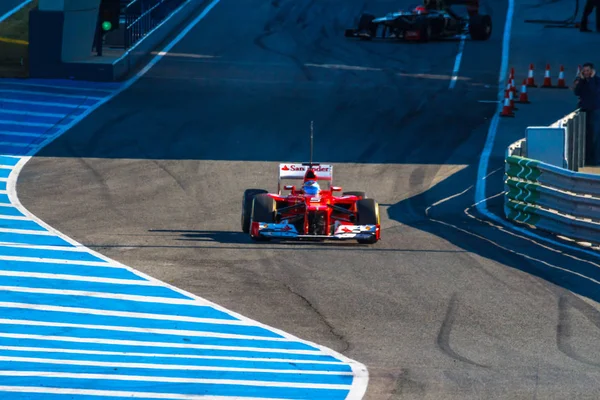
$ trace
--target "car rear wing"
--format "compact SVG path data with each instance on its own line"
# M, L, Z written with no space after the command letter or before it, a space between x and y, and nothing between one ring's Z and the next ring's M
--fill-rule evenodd
M284 164L279 164L279 179L303 179L309 167L301 163L288 163ZM312 168L318 180L327 180L331 181L333 174L333 165L326 165L314 164Z
M303 179L309 167L310 166L300 163L283 163L279 165L279 192L281 187L281 181L288 179ZM333 165L327 165L313 164L312 168L318 180L327 181L332 182L333 176Z

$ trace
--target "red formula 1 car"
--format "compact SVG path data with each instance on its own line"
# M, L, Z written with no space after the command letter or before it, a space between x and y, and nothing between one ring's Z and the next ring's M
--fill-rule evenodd
M366 244L372 244L380 240L380 220L378 203L374 200L366 197L364 192L345 192L340 195L334 193L343 191L340 186L332 186L333 166L310 162L301 164L293 163L279 164L278 193L270 193L261 189L247 189L243 197L241 221L243 233L249 233L251 238L257 241L274 239L297 240L305 239L312 240L354 240ZM287 184L282 187L282 180L297 180L302 183L300 188ZM290 193L282 195L282 189Z

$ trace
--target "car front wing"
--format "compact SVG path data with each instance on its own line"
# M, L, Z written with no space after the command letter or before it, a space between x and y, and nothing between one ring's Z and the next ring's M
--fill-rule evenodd
M339 225L335 230L334 235L306 235L299 233L294 225L282 223L267 223L253 222L251 228L251 235L255 237L261 236L270 238L293 239L318 239L347 240L370 239L374 237L378 237L380 229L379 225Z

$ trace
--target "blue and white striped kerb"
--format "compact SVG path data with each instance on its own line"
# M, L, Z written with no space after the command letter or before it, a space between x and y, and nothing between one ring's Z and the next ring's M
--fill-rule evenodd
M20 170L34 152L116 93L116 86L87 83L28 81L0 81L0 398L13 400L68 399L232 399L357 399L363 396L368 376L364 366L331 351L243 317L145 275L95 253L52 229L23 208L16 197L16 180Z

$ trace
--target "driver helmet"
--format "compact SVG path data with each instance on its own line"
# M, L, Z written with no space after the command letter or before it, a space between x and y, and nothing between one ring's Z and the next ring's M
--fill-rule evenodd
M312 195L316 195L320 192L320 187L317 182L313 180L309 180L304 183L303 189L305 193L305 194Z
M415 6L414 12L416 12L418 14L426 13L427 12L427 8L424 6L417 6L416 8ZM428 3L427 1L426 4Z

